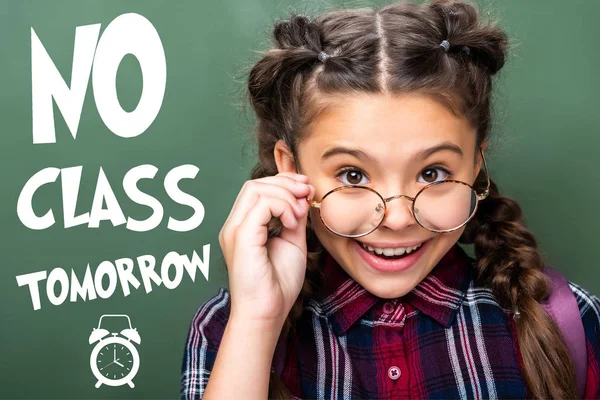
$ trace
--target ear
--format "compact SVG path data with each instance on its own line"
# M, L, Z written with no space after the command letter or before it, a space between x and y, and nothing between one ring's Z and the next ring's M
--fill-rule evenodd
M283 140L279 139L275 145L274 150L274 157L277 167L279 173L284 172L290 172L295 173L297 172L293 154Z

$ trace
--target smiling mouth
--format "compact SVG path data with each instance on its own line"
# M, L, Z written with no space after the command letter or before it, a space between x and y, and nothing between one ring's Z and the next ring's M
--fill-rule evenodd
M403 258L418 250L422 246L424 242L415 246L409 247L385 248L379 248L366 245L362 242L358 242L362 247L366 251L378 257L385 259L398 259Z

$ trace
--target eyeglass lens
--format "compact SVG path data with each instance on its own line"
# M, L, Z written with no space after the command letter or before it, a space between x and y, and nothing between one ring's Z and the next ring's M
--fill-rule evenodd
M323 199L320 208L321 218L328 228L339 235L348 236L360 236L371 232L382 222L385 215L385 209L382 198L376 193L366 188L347 186L331 193ZM474 212L477 200L476 193L470 186L455 182L442 182L428 187L416 197L414 205L414 217L423 227L432 231L443 231L456 229L468 221Z

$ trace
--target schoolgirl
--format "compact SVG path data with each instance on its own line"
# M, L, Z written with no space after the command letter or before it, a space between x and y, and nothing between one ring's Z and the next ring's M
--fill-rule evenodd
M312 18L296 15L276 23L273 30L274 46L250 69L247 91L257 119L258 163L240 192L219 236L229 275L229 288L222 288L200 307L191 324L183 360L181 397L186 399L297 398L600 398L600 300L575 283L567 282L577 301L585 336L587 368L582 385L559 328L542 305L552 290L534 235L524 226L519 204L499 193L484 160L492 132L492 82L505 63L509 43L506 33L492 22L482 21L475 6L467 2L439 0L424 4L401 2L375 8L337 10ZM474 258L469 257L457 243L474 245Z

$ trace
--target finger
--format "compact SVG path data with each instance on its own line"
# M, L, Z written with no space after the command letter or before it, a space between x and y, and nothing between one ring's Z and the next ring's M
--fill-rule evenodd
M316 189L313 185L309 184L307 184L309 193L302 199L299 200L301 200L301 204L309 204L313 201L316 194Z
M302 207L303 215L299 219L297 228L290 228L283 226L280 236L283 239L295 245L304 252L306 252L306 228L310 206L306 198L298 199L298 204ZM308 198L313 198L316 190L314 186L309 185L309 191Z
M301 203L303 202L302 206L303 214L298 218L298 222L296 226L291 226L291 227L283 225L279 236L283 239L295 245L299 248L304 252L306 252L306 229L309 206L308 202L304 199L299 199L298 202Z
M254 182L266 185L268 185L283 189L290 193L291 197L289 197L292 202L294 202L298 199L305 197L309 192L309 186L305 183L295 180L288 178L278 177L280 178L270 177L274 179L266 180L257 180Z
M305 175L297 173L291 172L281 172L274 176L281 176L290 178L306 183L308 182L308 177Z
M260 197L257 193L251 193L245 196L250 198L244 200L244 206L245 210L241 210L239 206L231 210L229 215L222 227L219 234L219 238L220 244L225 252L225 243L232 243L232 238L234 234L239 227L239 225L250 209L254 208ZM240 221L233 225L232 220ZM238 198L242 195L240 194Z
M297 200L307 195L311 191L307 184L301 183L289 178L281 178L262 181L255 180L247 182L238 197L237 205L232 210L225 224L235 227L239 225L251 208L256 204L257 196L269 196L282 198L289 202L298 218L302 213L302 209Z
M282 187L276 184L272 184L255 181L247 184L243 194L241 194L239 203L235 210L232 211L229 224L234 227L239 225L253 205L256 205L256 196L263 196L278 197L287 201L294 210L294 213L300 217L302 208L298 203L297 198L287 187ZM298 184L302 187L291 187L297 194L304 193L309 193L309 188L304 184ZM284 185L296 185L295 183L285 182Z
M261 196L255 206L248 213L246 217L241 223L236 231L237 236L236 240L242 240L247 244L251 246L265 246L267 239L267 226L273 216L280 219L283 226L289 229L295 229L298 225L298 221L289 202L277 197Z
M292 188L293 191L295 182L307 183L308 179L305 175L296 174L291 172L282 172L275 176L270 176L247 181L242 188L232 207L233 210L238 204L240 199L240 196L245 189L248 183L257 181L269 183L278 183L282 186L287 186Z
M280 175L266 177L254 180L256 182L272 184L287 188L297 197L301 197L305 195L303 190L307 183L308 179L306 176L302 175L293 174L293 176L284 175L280 174Z
M220 234L220 238L230 237L244 219L249 210L254 207L259 197L255 190L251 190L256 186L255 182L278 184L280 186L287 187L292 192L293 196L305 196L305 191L310 190L305 188L305 183L308 179L305 175L301 175L288 172L281 173L276 176L271 176L253 180L246 181L235 201L231 211L223 225ZM298 212L301 207L296 206L294 211Z

